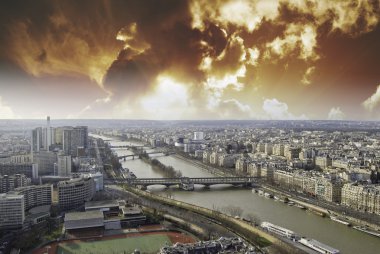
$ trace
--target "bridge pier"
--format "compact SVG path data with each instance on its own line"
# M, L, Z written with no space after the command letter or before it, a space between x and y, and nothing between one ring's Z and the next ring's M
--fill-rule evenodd
M178 185L180 189L188 191L193 191L194 189L194 184L192 183L181 183Z
M204 187L202 188L209 190L211 185L209 184L204 184Z

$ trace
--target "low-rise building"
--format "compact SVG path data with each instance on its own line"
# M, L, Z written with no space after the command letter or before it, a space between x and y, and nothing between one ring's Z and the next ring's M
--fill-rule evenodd
M85 229L104 229L104 217L103 213L99 210L93 210L95 211L77 212L67 213L65 214L64 223L65 229L69 232L74 230Z

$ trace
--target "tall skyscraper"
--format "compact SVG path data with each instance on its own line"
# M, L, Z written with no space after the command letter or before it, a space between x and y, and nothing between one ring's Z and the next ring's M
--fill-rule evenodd
M80 147L87 148L88 136L88 127L86 126L78 126L76 127L70 127L63 130L63 151L64 151L66 155L77 156L78 156L77 151L79 146Z
M43 128L39 127L32 130L31 147L33 152L39 152L42 147L43 149L43 134L42 129Z

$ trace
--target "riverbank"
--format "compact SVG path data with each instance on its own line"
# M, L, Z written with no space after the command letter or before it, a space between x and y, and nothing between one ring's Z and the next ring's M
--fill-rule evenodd
M290 193L286 193L273 188L272 186L264 185L262 185L262 188L268 192L275 194L284 196L288 198L288 199L296 204L303 206L314 213L323 217L328 217L335 216L343 218L351 225L354 226L364 226L371 230L378 231L380 230L380 226L376 224L373 224L363 220L358 219L336 211L332 211L319 206L314 205L304 201L294 196Z
M327 209L323 207L313 204L306 202L306 201L296 197L290 193L277 189L273 188L273 186L268 185L261 183L261 186L268 191L275 193L282 196L286 196L289 200L307 208L312 212L319 216L325 217L329 217L331 215L346 218L352 225L357 226L365 226L372 230L376 231L380 231L380 225L364 220L350 216L349 216L338 211L333 209ZM220 176L227 176L226 174L218 169L211 166L207 165L200 161L194 159L190 159L185 157L181 155L175 154L175 158L185 161L194 165L195 166L208 172ZM234 176L234 174L229 174L229 176Z
M217 222L219 224L235 233L253 245L267 248L270 252L268 253L304 253L304 252L285 242L265 232L259 228L253 226L249 223L217 211L197 206L180 201L164 197L148 192L134 188L125 186L125 190L139 196L174 207L195 213Z
M171 155L176 158L187 162L193 165L198 168L202 169L210 173L221 177L234 176L236 176L235 175L221 171L220 169L207 165L202 162L195 159L191 159L178 154Z

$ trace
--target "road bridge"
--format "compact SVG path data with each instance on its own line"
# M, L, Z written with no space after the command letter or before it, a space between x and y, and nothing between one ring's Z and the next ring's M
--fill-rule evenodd
M108 147L113 148L128 148L126 149L135 148L142 148L146 146L140 145L142 146L130 145L112 145Z
M229 184L235 186L239 186L248 187L252 186L252 184L257 182L257 177L199 177L195 178L183 177L178 177L176 178L140 178L118 179L114 179L115 182L120 183L125 183L131 186L146 188L147 186L156 185L163 185L167 187L175 185L179 186L179 188L186 190L194 190L194 184L202 185L208 187L212 185L223 184Z
M164 154L166 156L171 155L176 153L171 151L170 151L166 149L161 149L148 152L147 152L142 149L138 150L135 150L133 154L123 155L118 156L118 159L122 159L126 160L126 158L132 157L134 160L136 156L137 157L138 157L143 154L149 155L158 154Z

